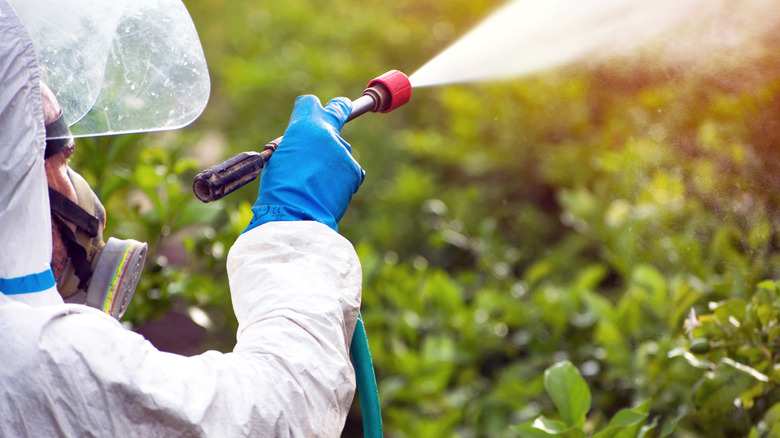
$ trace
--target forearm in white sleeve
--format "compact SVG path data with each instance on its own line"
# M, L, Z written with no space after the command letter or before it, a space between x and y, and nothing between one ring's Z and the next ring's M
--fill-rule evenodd
M356 378L347 353L360 304L361 274L359 262L350 243L326 226L313 222L272 222L242 234L229 253L228 267L233 303L239 323L238 341L232 353L208 352L198 356L186 357L160 352L138 334L125 330L112 318L86 306L66 305L35 308L0 297L0 352L6 363L0 369L0 383L5 388L0 397L0 436L223 436L339 436L354 395Z
M325 420L336 434L340 434L354 395L355 377L348 353L360 306L362 279L360 263L350 243L328 227L317 222L303 221L299 222L272 222L251 230L241 236L230 252L228 267L233 304L239 324L235 353L259 358L279 369L280 376L290 375L291 379L280 379L273 382L274 389L287 406L287 411L297 416L302 424L309 422L312 414ZM300 430L309 434L315 431Z

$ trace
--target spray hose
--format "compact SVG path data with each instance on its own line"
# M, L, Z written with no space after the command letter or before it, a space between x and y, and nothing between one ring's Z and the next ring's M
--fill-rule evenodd
M263 167L282 141L283 137L279 137L265 145L262 152L242 152L199 173L194 179L193 190L197 198L205 203L217 200L254 180L262 171ZM381 411L375 375L362 315L359 315L352 341L350 345L350 352L355 370L363 420L364 436L368 438L381 438L383 434ZM408 77L400 71L392 70L369 82L361 97L352 101L352 110L347 122L367 112L389 112L410 101L412 87Z
M359 314L350 348L353 364L355 371L363 421L364 438L381 438L383 434L381 411L377 385L367 337L361 314Z

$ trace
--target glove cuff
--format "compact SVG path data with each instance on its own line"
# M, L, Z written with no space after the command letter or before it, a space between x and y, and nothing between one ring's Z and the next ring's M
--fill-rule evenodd
M316 218L309 213L301 210L284 205L260 205L258 206L253 206L252 210L254 214L247 228L242 233L242 234L256 227L269 222L286 221L317 221L323 223L338 232L335 220L325 222Z

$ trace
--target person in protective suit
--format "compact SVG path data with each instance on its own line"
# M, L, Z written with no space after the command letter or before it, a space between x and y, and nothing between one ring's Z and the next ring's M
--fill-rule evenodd
M139 334L127 330L111 315L89 306L65 303L57 285L70 257L63 235L95 221L80 216L92 216L102 229L99 202L88 212L74 183L74 173L66 166L71 142L61 142L45 162L46 130L59 115L41 83L32 44L12 9L0 0L0 34L11 37L0 39L0 149L4 155L0 167L0 293L0 436L339 436L355 391L355 375L347 353L358 315L361 293L361 268L352 245L337 233L337 224L365 176L339 132L351 110L350 100L338 97L323 107L314 95L297 99L283 141L263 172L253 218L230 250L227 267L233 305L239 324L236 347L229 353L210 351L192 358L159 351ZM49 203L49 187L85 212L61 216Z

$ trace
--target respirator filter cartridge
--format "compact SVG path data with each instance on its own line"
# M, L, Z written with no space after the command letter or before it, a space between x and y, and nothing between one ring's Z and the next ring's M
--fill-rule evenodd
M87 293L87 305L100 309L118 319L124 314L130 302L141 275L147 254L148 245L131 239L121 240L112 237L108 239L98 258Z

